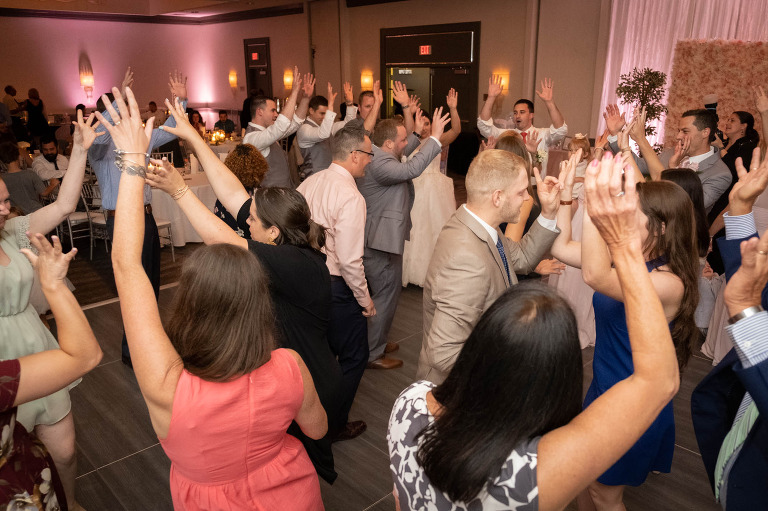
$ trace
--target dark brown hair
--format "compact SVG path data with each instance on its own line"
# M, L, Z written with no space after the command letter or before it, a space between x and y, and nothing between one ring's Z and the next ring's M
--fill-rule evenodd
M184 263L177 291L172 306L171 318L167 329L168 335L186 370L206 381L221 382L228 381L249 373L268 362L276 346L274 338L274 320L266 274L256 256L244 249L226 243L199 247Z
M694 314L699 301L698 284L698 270L699 264L693 205L687 193L678 185L669 181L653 181L637 184L641 210L648 218L648 228L649 235L643 247L644 252L648 252L651 259L663 256L671 272L681 279L684 289L678 310L672 321L671 334L676 350L679 367L682 371L691 355L694 340L698 338L700 333L695 324Z
M304 196L294 189L276 187L260 188L254 192L253 198L256 208L256 214L264 229L274 226L279 229L280 234L273 242L278 245L287 244L298 246L307 246L320 251L325 244L325 228L311 220L311 212Z
M250 144L239 144L229 153L224 162L225 164L240 181L247 190L252 190L258 186L269 169L268 163L259 150L254 146Z
M530 179L533 175L533 165L531 155L527 149L520 134L512 130L504 131L497 140L495 148L501 150L506 151L521 157L525 163L525 168L529 178L528 183L528 192L535 204L539 204L538 197L534 190Z

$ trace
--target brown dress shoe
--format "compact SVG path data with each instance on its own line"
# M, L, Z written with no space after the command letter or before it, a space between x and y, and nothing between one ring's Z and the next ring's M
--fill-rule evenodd
M367 428L367 424L363 421L351 421L346 424L344 429L337 434L331 441L336 442L348 440L353 439L365 432Z
M396 351L399 350L399 344L395 342L387 342L385 348L384 352L387 353L391 353Z
M368 362L367 368L372 369L392 369L401 367L403 365L403 361L399 359L385 357L383 356L375 360Z

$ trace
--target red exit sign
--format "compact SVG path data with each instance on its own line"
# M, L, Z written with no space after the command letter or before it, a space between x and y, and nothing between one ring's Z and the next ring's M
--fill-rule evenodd
M252 55L252 61L258 61L259 59L259 54L257 52L253 52Z
M432 54L432 50L431 45L421 45L423 46L419 46L419 55L430 55Z

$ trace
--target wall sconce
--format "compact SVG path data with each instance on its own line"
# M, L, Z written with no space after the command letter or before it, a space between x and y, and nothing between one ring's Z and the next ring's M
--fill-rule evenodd
M88 100L92 99L93 90L94 86L94 79L93 75L91 71L80 70L80 83L85 93Z
M294 76L293 75L293 71L291 70L286 70L283 77L284 85L286 90L291 90L293 85Z
M361 87L363 91L368 90L372 90L373 86L373 75L372 71L366 71L362 71L361 76Z
M237 87L237 74L235 70L229 72L228 78L229 84L231 88L236 89Z
M502 83L503 91L507 91L509 87L509 78L510 74L508 70L497 70L493 72L494 77L500 77Z

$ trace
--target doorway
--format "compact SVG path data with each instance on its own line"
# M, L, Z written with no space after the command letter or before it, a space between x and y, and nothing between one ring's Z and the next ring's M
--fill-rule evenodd
M268 97L272 97L271 63L269 38L255 38L244 40L244 47L246 70L246 77L248 96L252 91L256 91L257 95L263 95Z

